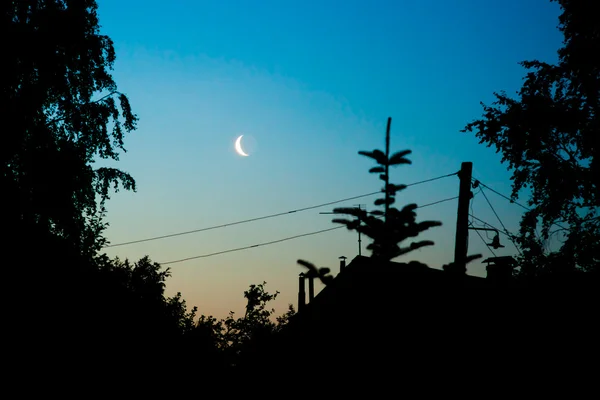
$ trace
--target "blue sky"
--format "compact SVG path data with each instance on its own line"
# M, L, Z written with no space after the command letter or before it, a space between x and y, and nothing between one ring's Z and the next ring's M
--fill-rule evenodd
M207 227L305 207L376 191L381 187L380 181L366 171L374 164L356 152L383 147L387 117L392 116L391 150L412 149L412 165L395 168L390 179L396 183L411 183L458 171L462 161L473 161L474 176L501 193L510 194L510 175L494 150L479 144L474 136L459 132L467 123L481 115L480 101L489 103L495 90L512 94L519 89L524 72L517 62L532 59L554 62L562 37L557 29L559 6L546 0L300 1L171 1L137 1L98 0L102 32L112 38L118 55L113 76L140 118L139 129L125 139L127 151L116 164L137 179L138 193L118 192L108 204L108 238L113 244ZM241 312L244 305L243 292L252 283L268 282L267 289L282 292L274 306L281 312L297 298L298 257L338 270L338 256L357 256L357 234L342 229L263 247L172 264L167 293L181 291L188 304L198 306L200 312L222 317L230 310ZM172 238L106 249L108 255L136 259L146 254L159 263L270 241L332 227L331 206L261 221ZM437 246L410 253L404 261L416 259L436 268L452 260L456 217L456 200L421 209L417 217L442 221L444 225L421 236L435 241ZM398 204L424 204L458 195L458 178L453 177L409 188L398 196ZM516 231L522 209L489 192L488 197L509 230ZM500 225L482 195L474 197L473 214L495 226ZM234 139L242 133L256 142L256 150L247 158L234 153ZM490 254L474 231L470 238L470 253ZM374 196L339 204L344 207L362 203L372 209ZM470 266L469 274L485 275L485 267L479 262ZM513 255L516 249L506 242L497 255Z

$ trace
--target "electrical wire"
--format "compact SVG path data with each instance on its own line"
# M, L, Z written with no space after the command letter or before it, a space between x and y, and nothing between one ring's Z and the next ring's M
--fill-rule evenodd
M171 261L159 263L159 264L164 265L172 264L187 261L201 258L205 258L222 254L250 249L263 246L274 244L299 238L318 234L342 228L347 228L344 226L338 226L336 227L330 228L322 230L293 236L268 242L261 243L249 246L242 247L221 251L202 255Z
M107 245L103 248L109 248L128 245L157 240L200 232L222 228L257 221L305 211L356 199L370 196L381 193L381 191L377 191L361 195L346 198L329 202L284 212L277 213L249 219L237 221L209 227L159 236L143 239ZM458 172L449 174L413 183L406 185L406 187L414 186L452 176L457 174ZM422 208L429 205L421 206Z
M481 182L481 181L474 179L477 182L483 187L485 187L491 191L504 198L508 200L512 203L514 203L529 211L530 209L514 201L508 197L498 192L486 185ZM545 251L547 251L547 247L544 240L542 240L541 236L536 227L535 232L535 234L538 240L542 245L543 246ZM559 227L561 225L555 224ZM480 191L482 190L480 187ZM487 195L486 198L487 200ZM489 204L489 199L488 202Z
M488 189L498 195L504 198L510 202L516 204L521 207L528 211L531 209L525 206L505 195L497 191L486 185L480 180L473 177L472 180L477 182L482 186Z
M473 177L472 180L478 182L478 184L484 187L507 200L511 203L513 203L519 206L528 211L531 211L531 209L518 202L503 194L499 192L484 184L484 183L477 179ZM554 221L551 225L555 225L565 230L570 230Z
M531 212L531 209L503 194L497 191L475 178L472 178L472 180L478 182L478 184L486 188L487 189L512 203L516 204L526 210ZM542 245L547 252L548 250L549 244L547 240L543 240L540 234L536 229L535 233L539 241ZM556 222L552 222L551 225L554 225L565 231L569 232L573 229L569 229L560 224ZM600 216L596 216L580 221L580 223L584 223L598 219L600 219ZM516 245L514 246L518 249Z
M485 221L479 218L478 218L471 214L469 214L470 217L484 224L484 226L488 226L493 229L505 235L510 238L514 236L507 232L505 232L497 228Z
M477 227L474 220L472 218L473 213L474 215L473 205L475 197L482 192L482 188L480 187L479 186L479 191L473 194L473 197L471 198L470 205L470 210L471 214L469 215L472 219L468 223L475 228ZM485 231L485 235L488 240L492 240L489 235L489 231ZM482 228L483 226L485 229L486 224L482 224ZM481 235L478 230L477 233Z
M492 205L487 196L483 190L480 191L484 197L486 201L490 207L496 217L505 231L507 231L506 227L505 226L501 220L499 216Z
M445 202L453 200L458 199L459 196L453 196L455 197L448 198L434 202L419 206L416 208L423 208Z
M483 190L481 190L481 193L484 197L494 214L500 223L505 232L509 232L505 226L496 211ZM522 253L518 246L516 244L512 237L513 236L509 236L511 242L517 250L518 251L521 256L523 254Z
M470 215L474 214L473 207L474 200L477 195L481 192L481 188L479 188L479 191L473 194L472 198L470 199L469 206L471 214ZM472 220L468 222L472 225L474 225Z
M456 175L460 172L457 171L457 172L452 173L437 177L421 181L410 184L407 184L406 187L414 186L419 184L426 183L449 177L452 176Z
M429 203L426 204L421 206L417 206L417 208L423 208L441 203L453 200L458 199L459 196L454 196L454 197L443 199L435 202ZM324 212L322 213L319 214L337 214L339 213L329 212ZM367 214L373 214L373 212L367 212Z
M479 224L479 227L471 218L471 221L469 222L473 228L483 227L482 228L490 227L487 223L483 223ZM494 240L492 239L494 238L489 236L489 231L486 230L485 233L486 238L489 240ZM491 227L493 229L496 229L492 227Z
M492 249L489 243L488 244L478 230L475 230L475 231L482 241L486 246L491 253L492 253L494 257L498 257ZM474 226L472 223L471 226Z
M222 224L198 229L159 236L143 239L104 246L105 248L121 246L156 240L206 231L257 221L281 216L299 212L305 211L330 205L363 197L370 196L381 192L378 191L362 195L339 200L303 208L259 217Z
M182 262L200 258L204 258L213 256L232 252L245 250L262 246L279 243L285 241L291 240L302 237L323 233L337 229L343 228L346 226L337 226L339 227L330 228L322 230L298 235L281 239L254 245L236 248L203 255L186 258L178 260L159 263L162 265L164 265ZM459 196L454 196L456 197L444 199L436 202L430 203L420 207L421 208L441 203L447 201L456 199Z

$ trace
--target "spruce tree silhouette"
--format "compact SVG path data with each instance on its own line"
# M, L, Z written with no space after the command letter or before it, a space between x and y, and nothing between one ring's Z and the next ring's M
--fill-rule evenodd
M308 269L308 272L304 275L308 278L318 278L325 284L329 284L333 280L333 276L330 273L330 268L324 267L318 268L313 264L307 261L303 260L298 260L297 262Z
M443 225L438 221L428 221L416 222L416 214L417 204L408 204L400 210L394 207L396 200L396 195L407 187L406 185L390 183L390 167L412 163L405 157L412 152L408 150L403 150L390 155L390 139L391 117L387 121L385 152L377 149L370 151L359 151L358 154L373 159L378 165L369 169L370 173L379 174L379 178L385 183L382 190L383 196L374 201L375 206L383 206L383 210L377 210L369 212L363 209L354 207L350 208L345 207L333 209L333 213L348 215L354 217L353 219L335 218L332 222L345 225L349 230L353 230L365 235L374 240L366 248L372 251L371 258L381 262L386 262L421 248L434 245L434 241L426 240L413 242L406 246L401 246L402 242L415 237L428 229ZM307 261L299 259L297 263L308 269L311 276L317 277L327 286L334 278L329 274L330 269L325 267L319 268ZM481 258L481 254L467 256L466 263ZM447 271L454 271L453 262L442 267Z
M374 201L375 206L383 206L383 210L376 210L371 212L358 208L337 208L333 210L334 213L348 215L354 217L353 219L335 218L332 222L345 225L349 230L354 230L371 238L373 242L366 247L372 251L371 258L381 261L388 261L417 249L435 244L433 241L425 240L411 243L407 246L400 246L406 239L417 236L422 232L430 228L443 225L438 221L430 221L416 222L416 204L409 204L400 210L394 207L397 193L405 189L407 185L401 185L390 183L390 167L412 163L405 157L412 152L408 150L399 151L390 156L390 136L391 118L388 118L386 134L386 147L385 152L377 149L370 151L359 151L358 154L368 157L374 160L378 165L370 169L370 173L379 174L379 178L385 183L382 190L383 196ZM306 260L298 260L299 264L309 269L309 273L317 277L326 285L332 281L328 268L318 268Z

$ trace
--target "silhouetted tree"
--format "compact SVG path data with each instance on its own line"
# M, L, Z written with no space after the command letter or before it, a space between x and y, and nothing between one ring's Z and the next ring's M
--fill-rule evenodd
M375 206L383 206L385 210L377 210L370 212L356 208L334 208L334 213L352 215L356 219L334 219L333 222L346 225L349 230L355 230L373 239L372 243L368 245L367 249L372 251L372 258L388 261L417 249L435 244L431 241L426 240L412 243L404 248L399 244L411 237L415 237L429 228L442 225L440 221L430 221L416 222L416 210L418 206L414 204L407 205L400 210L392 206L395 202L396 194L407 187L406 186L389 183L389 167L399 165L412 163L405 157L412 151L406 150L389 155L389 144L385 153L377 149L370 152L361 150L359 154L373 159L379 165L370 169L370 173L379 174L379 178L385 182L382 190L384 196L375 200ZM385 141L389 143L389 130Z
M119 359L114 349L136 337L132 332L145 333L138 338L148 337L150 330L144 331L143 326L168 326L160 284L163 277L143 262L127 274L121 266L114 266L112 274L100 268L107 263L98 254L105 242L103 237L105 205L110 189L135 189L135 181L127 174L115 168L93 168L94 161L100 159L117 160L126 134L135 129L137 118L132 112L127 97L118 91L110 72L116 58L111 38L100 34L96 2L92 0L41 0L37 1L5 1L0 4L0 25L6 41L2 51L3 71L0 76L1 119L4 125L0 154L0 201L3 227L8 234L5 242L5 281L13 283L6 290L8 298L19 298L20 305L9 303L7 318L15 345L30 354L30 363L35 364L47 359L62 359L65 366L74 366L71 372L98 363L97 359L110 356ZM151 315L153 319L144 320L144 315ZM36 319L32 320L30 312L35 312ZM48 355L52 350L61 354Z
M235 367L263 361L260 352L288 322L295 313L294 307L290 304L287 312L273 320L274 309L268 307L268 303L276 299L280 292L270 293L265 290L266 282L261 284L251 285L244 295L247 300L246 310L243 317L236 318L232 310L225 319L218 320L211 316L201 315L196 326L196 330L206 336L212 338L220 350L222 359L228 367Z
M358 208L334 208L334 213L350 215L355 219L334 219L333 222L343 224L350 230L354 230L369 237L374 240L366 248L372 251L371 257L381 261L388 261L417 249L435 244L431 241L425 240L412 243L405 247L401 247L400 243L411 237L415 237L422 232L432 227L441 225L440 221L430 221L416 222L416 204L410 204L399 210L393 206L397 192L405 189L406 185L391 184L389 180L391 166L395 166L412 163L405 157L412 152L407 150L394 153L390 156L389 152L391 119L390 117L386 134L386 148L385 152L376 149L372 151L359 151L359 154L373 159L378 165L370 169L370 173L379 174L379 178L384 182L383 197L375 200L374 205L383 206L383 210L376 210L371 212ZM333 278L329 273L330 269L325 267L318 268L308 261L298 259L298 263L308 269L310 274L321 279L324 284L330 283Z
M65 277L61 264L46 282L48 288L40 294L23 290L18 302L4 303L10 313L5 313L8 340L21 349L18 355L32 365L41 365L48 360L55 360L50 369L43 368L43 375L82 374L94 379L93 369L108 369L114 377L133 371L146 379L154 375L147 375L161 365L178 364L185 362L189 352L201 355L201 362L207 362L216 344L210 337L202 338L194 337L195 308L189 309L179 293L171 297L165 295L165 283L170 273L146 256L134 263L118 260L106 260L96 269L72 269ZM21 285L25 290L30 288L26 285Z
M4 73L0 74L0 91L3 105L1 118L8 127L4 132L0 153L0 186L3 194L4 226L12 231L14 242L31 241L30 232L35 231L62 238L78 252L92 258L105 242L101 235L105 225L102 221L110 189L136 189L132 176L115 168L92 168L96 159L118 160L120 150L125 151L123 143L125 134L135 129L137 119L131 110L128 98L117 90L117 86L109 73L116 58L111 38L100 34L96 0L3 1L1 18L4 36L11 39L4 44L2 61Z
M105 206L110 190L135 189L135 182L130 175L118 169L106 167L94 168L94 162L100 159L117 161L124 148L124 137L136 128L137 118L132 111L127 97L119 91L110 73L115 61L112 39L100 33L96 0L1 1L0 24L6 42L2 52L3 72L0 77L1 118L5 127L0 148L0 180L3 229L7 232L4 277L8 283L7 298L20 300L6 303L7 340L21 350L19 356L33 366L50 359L55 365L40 369L45 375L57 372L73 381L75 372L95 376L91 368L105 368L115 375L120 371L150 377L162 366L184 362L193 342L195 352L205 363L213 363L217 345L211 336L196 335L194 308L190 311L179 293L172 297L165 296L165 281L171 273L145 257L134 263L109 258L99 252L107 241L103 238ZM110 381L100 377L103 385ZM36 375L27 378L36 381Z
M598 214L600 203L600 172L598 138L600 134L600 55L600 25L594 1L558 0L562 11L559 20L559 28L564 36L563 46L558 50L559 60L555 65L535 60L520 63L528 71L517 98L511 98L503 92L495 93L496 101L490 106L483 104L483 117L467 125L463 132L472 132L489 147L494 146L512 171L512 198L516 199L523 188L528 188L532 191L528 203L530 210L522 217L518 243L524 251L520 260L522 273L531 276L554 271L589 271L598 267L600 259L600 220ZM541 220L543 241L547 241L554 234L561 234L564 240L561 250L551 254L545 254L543 242L536 235L536 229Z
M388 261L420 248L433 245L432 241L426 240L414 242L407 246L401 248L400 244L407 239L418 236L422 232L430 228L443 225L438 221L430 221L416 222L416 204L408 204L400 210L393 207L397 193L405 189L406 185L389 183L390 166L412 163L406 157L412 151L406 150L389 155L391 118L389 118L386 136L386 151L376 150L370 151L359 151L359 154L373 159L378 165L370 169L370 173L379 174L379 178L385 183L382 192L384 196L375 200L375 206L383 206L383 210L377 210L370 212L360 208L335 208L333 213L352 215L355 219L335 219L331 222L343 224L350 230L355 230L374 240L366 248L372 251L371 257L380 261ZM333 280L328 267L319 268L306 260L297 260L298 263L309 270L308 274L319 278L326 286ZM482 257L478 254L467 257L466 263ZM450 263L444 266L443 270L452 270L454 264Z
M114 316L118 315L124 319L111 324L122 330L124 326L129 326L137 331L139 335L152 335L155 339L164 338L177 339L193 330L195 325L196 306L189 311L180 293L172 297L165 296L166 279L170 276L170 269L164 269L157 263L146 256L132 264L128 260L122 261L116 258L101 265L99 271L100 285L92 281L93 289L99 292L95 294L101 299L101 305L111 304L118 310L110 309Z

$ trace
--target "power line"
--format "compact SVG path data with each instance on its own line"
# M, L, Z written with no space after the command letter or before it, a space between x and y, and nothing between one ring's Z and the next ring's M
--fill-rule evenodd
M473 207L474 200L477 195L481 192L481 187L480 187L478 192L473 194L473 196L471 197L469 206L471 214L470 215L474 214ZM474 225L472 220L468 222L470 223L468 224Z
M459 196L453 196L455 197L448 198L434 202L430 203L420 206L416 207L418 208L422 208L438 204L444 202L453 200L458 199Z
M381 193L381 191L378 191L342 199L320 204L284 212L243 220L233 222L209 227L159 236L143 239L125 242L104 246L104 248L108 248L134 244L184 235L222 228L262 220L314 209L343 202L370 196ZM457 172L449 174L413 183L406 185L406 187L414 186L452 176L457 174Z
M417 206L417 209L435 205L441 203L456 199L460 196L455 196L453 197L444 199L434 202L426 204L422 206ZM376 212L367 212L367 214L374 216L379 219L383 219L385 217ZM324 213L319 213L322 214L331 214L335 215L339 213L331 212L326 212Z
M501 220L499 216L492 205L487 196L483 190L481 190L481 194L483 195L494 214L498 220L505 231L507 231L506 227L505 226Z
M495 230L501 233L502 233L508 237L511 238L512 236L514 236L507 232L505 232L495 227L487 222L483 220L478 218L471 214L469 214L470 217L484 224L484 226L486 225Z
M478 230L474 230L487 247L489 251L493 254L494 257L498 257L492 249L490 245L484 240L482 236ZM473 225L472 223L471 225Z
M482 188L483 187L484 187L504 198L508 200L512 203L514 203L529 211L530 209L514 201L508 197L496 191L488 186L484 184L480 181L476 179L473 180L479 183L478 184L483 186L479 188L479 192L483 193ZM536 227L535 232L536 236L540 243L545 247L544 242L541 237ZM484 195L491 208L491 205L489 199ZM495 212L492 206L492 210ZM511 240L514 245L514 241ZM518 251L522 254L520 250ZM561 226L559 225L557 224L557 226Z
M513 203L519 206L528 211L531 211L531 209L503 194L497 191L486 185L478 179L472 178L472 180L478 182L479 184L480 185L484 187L507 200L511 203ZM552 222L552 225L556 225L564 230L570 230L556 222Z
M322 230L298 235L281 239L249 246L242 247L221 251L198 256L191 257L178 260L160 263L162 265L177 263L200 258L204 258L222 254L250 249L267 245L279 243L285 241L291 240L302 237L323 233L338 229L346 227L344 226L339 226ZM418 208L421 208L441 203L447 201L456 199L458 196L453 197L445 199L424 205Z
M475 228L476 228L475 224L472 218L472 216L474 213L473 206L474 200L477 195L482 192L482 188L480 187L479 186L479 191L476 193L474 193L472 199L471 197L470 206L470 212L469 216L471 217L471 220L469 220L469 225ZM488 235L488 231L486 231L486 236L488 240L491 240L489 236ZM485 224L483 224L483 227L485 227ZM478 234L480 232L476 230Z
M201 258L205 258L222 254L244 250L278 243L295 239L302 237L314 235L338 229L347 227L343 226L337 226L337 227L325 229L323 230L307 233L267 242L257 244L249 246L242 247L221 251L202 255L171 261L160 263L158 264L164 265L182 262Z
M448 177L453 176L458 174L458 171L456 172L445 175L429 179L417 182L411 184L407 184L406 187L414 186L419 184L431 182L437 180Z
M490 207L498 220L506 233L508 231L497 213L483 190L479 190L484 197ZM521 251L516 244L511 236L509 236L511 242L520 254L522 255Z
M504 198L510 202L516 204L521 207L528 211L531 211L531 209L525 206L505 195L497 191L486 185L478 179L472 178L472 180L477 182L482 186L488 189L498 195Z
M373 195L381 192L380 191L347 198L317 205L294 210L254 218L227 223L194 230L159 236L138 240L126 242L106 246L104 248L121 246L162 239L195 233L222 228L257 221L281 216L313 209L342 202Z

